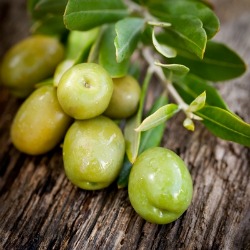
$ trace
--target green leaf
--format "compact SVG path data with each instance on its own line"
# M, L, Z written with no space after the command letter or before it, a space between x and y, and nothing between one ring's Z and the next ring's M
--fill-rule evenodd
M77 63L81 62L84 60L86 60L89 52L90 48L96 39L99 33L99 28L95 28L87 31L70 31L68 36L66 48L66 59L70 59L75 61Z
M202 23L197 17L187 15L179 17L174 17L168 18L172 25L169 27L164 29L164 31L160 33L156 36L158 41L163 44L167 45L178 50L183 50L192 53L200 58L203 58L206 46L207 40L206 32L203 28Z
M139 115L134 115L134 116L127 120L126 125L124 129L124 133L126 149L126 154L130 162L132 163L136 160L138 153L140 141L140 138L141 134L137 132L135 132L135 128L140 124L140 120L141 120Z
M142 153L144 151L149 148L160 145L164 133L165 125L166 124L162 124L150 130L141 133L141 137L138 154ZM128 160L127 156L125 156L122 169L120 173L119 174L117 182L118 188L123 188L127 186L128 184L128 180L130 172L132 165L130 161ZM165 93L164 93L156 99L153 105L147 115L149 115L156 111L159 108L167 104L168 100Z
M155 36L155 31L153 28L152 37L153 44L155 48L159 53L168 58L171 58L176 56L177 54L176 50L169 46L162 44L160 44L157 40Z
M103 66L109 73L113 78L117 77L121 77L126 75L128 71L129 65L129 59L125 59L120 63L119 64L116 60L116 52L114 42L114 40L116 36L115 29L115 25L109 25L109 27L105 30L100 43L99 60L99 64Z
M174 63L183 64L190 68L190 73L195 74L200 77L207 80L214 81L223 81L231 79L238 77L244 73L246 69L246 66L243 60L235 52L225 45L221 43L213 41L208 41L206 51L203 60L191 55L192 54L185 53L178 51L178 54L176 58L171 58L169 63Z
M160 66L168 70L174 74L177 75L184 75L188 73L190 69L185 66L180 64L164 64L157 62L155 62L155 65Z
M123 188L128 186L128 182L129 176L132 166L131 162L128 159L126 155L125 156L123 164L122 169L119 174L117 181L117 184L118 188Z
M165 124L163 123L161 124L158 125L158 126L146 131L143 131L141 134L141 138L139 150L139 154L147 149L152 147L159 146L161 142L164 132L165 128ZM156 99L153 105L147 115L148 116L149 116L155 112L160 108L168 103L168 99L165 93L164 93Z
M139 148L140 143L141 133L135 131L135 128L137 128L141 122L144 105L148 87L150 81L152 76L152 72L151 71L147 71L142 87L139 106L137 113L133 116L127 120L124 130L124 135L126 147L126 154L130 162L133 163L136 159L138 154Z
M167 104L160 108L155 112L151 115L144 119L140 126L136 128L136 131L145 131L155 127L163 123L169 119L175 114L179 111L179 106L175 104Z
M211 132L216 136L221 138L225 140L231 141L250 147L250 125L242 120L234 114L226 110L217 107L211 106L205 106L204 108L197 112L197 116L198 115L203 118L203 122L207 129Z
M136 18L128 17L117 22L115 26L116 34L115 42L116 52L116 58L118 63L122 62L123 60L128 58L131 56L135 49L139 40L140 36L141 33L144 26L145 22L144 20L140 18Z
M35 6L39 1L40 0L27 0L27 9L29 13L29 15L30 13L32 17L33 14L31 13L33 13Z
M65 34L66 34L67 30L66 31L65 27L63 23L63 20L61 15L47 15L43 18L38 20L33 23L31 27L31 33L34 34L42 34L50 36L55 36L60 37Z
M206 93L204 90L204 92L199 95L199 96L194 99L196 100L193 100L189 106L187 111L190 112L195 112L203 108L206 102Z
M219 30L219 19L211 9L205 4L198 0L169 0L165 1L159 0L149 0L147 4L149 11L155 16L159 18L163 21L172 22L168 20L171 17L180 17L187 14L192 16L195 18L199 18L202 22L207 35L208 39L212 38Z
M65 10L64 19L65 24L68 29L73 30L87 30L95 27L104 24L115 22L127 16L128 14L126 7L121 0L104 0L100 1L96 0L69 0Z
M32 22L31 31L32 34L43 34L51 36L58 36L60 37L67 33L67 31L64 25L63 20L63 15L67 2L67 0L32 0L28 1L28 9L31 15Z
M34 8L34 11L40 15L46 15L50 14L59 15L63 15L65 9L68 1L66 0L42 0L38 1Z
M176 89L186 103L190 104L201 92L206 91L206 103L212 106L216 106L221 108L224 109L229 109L216 89L212 84L207 81L189 73L183 77L176 78L173 83Z

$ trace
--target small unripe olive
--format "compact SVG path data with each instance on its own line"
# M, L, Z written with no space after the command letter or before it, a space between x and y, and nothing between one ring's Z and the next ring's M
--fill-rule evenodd
M23 40L18 43L8 50L4 56L1 64L0 73L1 77L1 81L4 85L10 89L13 94L19 97L25 97L34 90L34 85L47 78L53 75L55 69L58 63L63 59L64 55L64 49L61 43L55 38L43 35L34 35Z
M66 175L71 182L82 189L95 190L104 188L110 185L117 177L121 169L125 152L125 143L123 135L120 129L115 122L108 118L103 116L99 116L94 118L85 120L81 120L76 121L71 125L66 134L63 145L63 157L64 167Z
M42 86L34 91L22 104L15 115L11 128L11 139L15 147L22 152L32 155L37 155L45 153L52 149L60 142L61 142L72 120L69 116L65 114L61 108L57 99L55 87L51 86Z
M188 169L182 159L172 151L161 147L154 147L147 150L140 154L133 165L130 173L128 187L129 198L134 209L140 216L151 223L164 224L169 223L179 218L187 209L191 203L193 188L192 180Z
M108 105L110 101L113 91L113 84L112 79L107 71L101 66L95 63L79 63L81 64L74 65L63 74L59 82L57 89L57 94L60 105L67 114L76 119L89 119L98 116L104 112Z
M104 114L109 117L115 119L120 119L127 118L134 114L137 110L140 98L141 90L140 86L137 80L128 74L127 76L120 78L113 78L114 88L114 90L108 107L105 111Z

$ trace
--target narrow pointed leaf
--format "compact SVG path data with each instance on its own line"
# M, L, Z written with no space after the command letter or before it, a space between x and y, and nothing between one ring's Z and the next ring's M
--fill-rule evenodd
M176 78L174 81L174 85L176 89L186 103L190 104L201 92L206 91L206 103L212 106L216 106L221 108L224 109L228 109L227 105L222 98L215 87L210 83L207 81L189 73L189 74L186 75L182 77Z
M115 26L116 34L115 42L116 52L116 58L118 63L122 62L123 60L128 58L131 56L135 49L139 40L141 32L142 32L144 25L144 20L140 18L134 18L130 17L121 20L117 22Z
M66 0L42 0L38 1L34 8L35 11L46 15L50 13L50 14L54 13L53 14L61 15L63 14L66 7L68 1Z
M138 155L139 154L150 147L159 146L160 144L164 133L165 125L166 124L162 124L150 130L141 133L141 137L140 142ZM123 188L127 186L128 184L128 180L130 172L132 165L127 156L125 156L122 169L118 176L117 183L118 188ZM153 105L147 115L149 115L153 113L159 108L167 104L168 100L166 94L164 93L156 99Z
M124 130L124 135L126 147L126 154L130 162L133 163L136 159L138 154L140 142L141 134L141 132L138 132L134 130L139 126L141 122L144 105L148 87L150 80L152 76L152 72L148 71L146 75L143 83L142 88L140 99L139 107L137 112L134 116L127 120Z
M185 66L180 64L164 64L157 62L155 62L155 65L160 66L164 68L177 75L184 75L188 73L190 69Z
M116 52L114 42L114 40L116 36L115 29L115 25L110 25L104 32L104 33L100 42L99 60L99 64L103 66L109 73L112 77L121 77L126 75L128 71L129 65L129 59L125 59L120 63L117 62L116 57Z
M27 4L28 8L29 11L33 20L37 20L37 21L45 18L45 16L60 16L63 21L63 15L65 8L67 4L67 0L29 0Z
M161 142L164 132L165 128L165 124L163 123L161 124L158 125L158 126L146 131L143 131L141 134L141 140L139 149L139 153L140 153L151 147L159 146ZM164 93L156 99L148 114L146 115L148 116L154 113L155 112L160 108L168 103L168 99L165 93Z
M166 1L156 0L150 0L146 2L150 13L164 21L171 22L168 18L172 16L179 17L187 14L192 16L195 18L199 18L202 22L208 38L212 38L219 30L219 20L213 11L207 5L203 3L199 0L170 0Z
M204 106L206 102L206 93L205 91L197 97L196 96L195 100L192 101L188 108L188 111L193 112L195 112L199 110L204 107Z
M203 118L203 122L206 127L211 132L216 136L221 138L225 140L231 141L250 147L250 125L242 120L234 114L226 110L216 107L210 106L206 106L196 113Z
M172 25L170 27L166 28L160 33L156 37L161 44L165 44L173 48L177 49L177 54L179 50L183 50L193 54L199 58L203 58L206 47L207 40L207 36L202 24L201 20L193 16L187 15L186 16L174 17L169 18Z
M171 63L176 63L183 64L190 68L190 73L194 74L204 79L211 81L224 81L238 77L244 73L246 69L246 66L243 60L232 50L227 46L221 43L213 41L209 41L207 44L206 51L203 59L202 60L190 54L178 52L177 57L169 59Z
M67 30L66 30L64 25L62 16L60 15L45 15L44 17L34 22L31 27L31 33L34 34L41 34L58 37L60 38L62 35L66 34Z
M129 176L132 166L131 162L129 161L127 156L125 156L123 164L122 169L119 174L117 181L117 185L119 189L122 188L126 187L128 186L128 182Z
M75 61L75 64L82 62L83 62L84 59L86 62L89 52L89 51L92 45L97 38L99 33L99 28L95 28L87 31L70 31L68 36L66 48L66 57L67 59L71 59Z
M159 43L156 38L155 35L154 29L153 28L152 37L152 41L155 48L158 52L167 58L171 58L176 56L177 54L176 50L172 48L169 46L162 44Z
M163 28L166 27L170 27L171 25L171 23L158 21L148 21L148 24L154 26Z
M104 24L115 22L127 16L128 12L126 7L121 0L104 0L100 1L96 0L80 0L82 1L74 0L69 0L65 10L64 19L65 24L68 29L73 30L87 30L95 27Z
M155 112L151 115L149 116L145 119L143 121L137 129L136 127L136 131L145 131L155 127L163 123L169 119L175 114L179 111L179 106L175 104L168 104L160 108Z

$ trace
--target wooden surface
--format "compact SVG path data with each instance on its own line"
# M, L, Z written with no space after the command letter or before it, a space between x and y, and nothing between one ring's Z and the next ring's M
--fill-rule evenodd
M126 189L118 190L115 184L105 190L92 192L80 190L72 185L64 176L60 147L45 156L34 157L23 155L12 146L9 135L9 130L11 122L20 102L9 94L6 89L0 87L0 249L114 249L186 249L225 249L246 250L250 248L250 151L245 147L218 139L209 133L202 125L198 125L194 133L187 132L181 126L182 115L171 121L164 137L162 144L178 153L188 165L194 182L194 193L192 203L187 212L177 221L168 225L159 226L148 223L135 214L129 202ZM214 0L216 11L221 21L221 29L216 39L225 42L237 51L249 65L250 59L250 0ZM13 44L28 35L29 22L25 10L25 0L0 0L0 56ZM219 87L230 108L248 122L250 122L249 100L250 90L250 76L249 71L243 76Z

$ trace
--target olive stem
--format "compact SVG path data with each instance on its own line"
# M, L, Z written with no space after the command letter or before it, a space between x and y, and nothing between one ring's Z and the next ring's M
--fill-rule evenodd
M188 106L181 97L172 84L172 82L168 80L165 76L161 67L155 65L154 62L154 57L152 53L149 48L144 48L142 51L142 55L149 65L150 69L156 74L163 84L163 85L172 96L175 100L181 109L185 111L188 107Z

